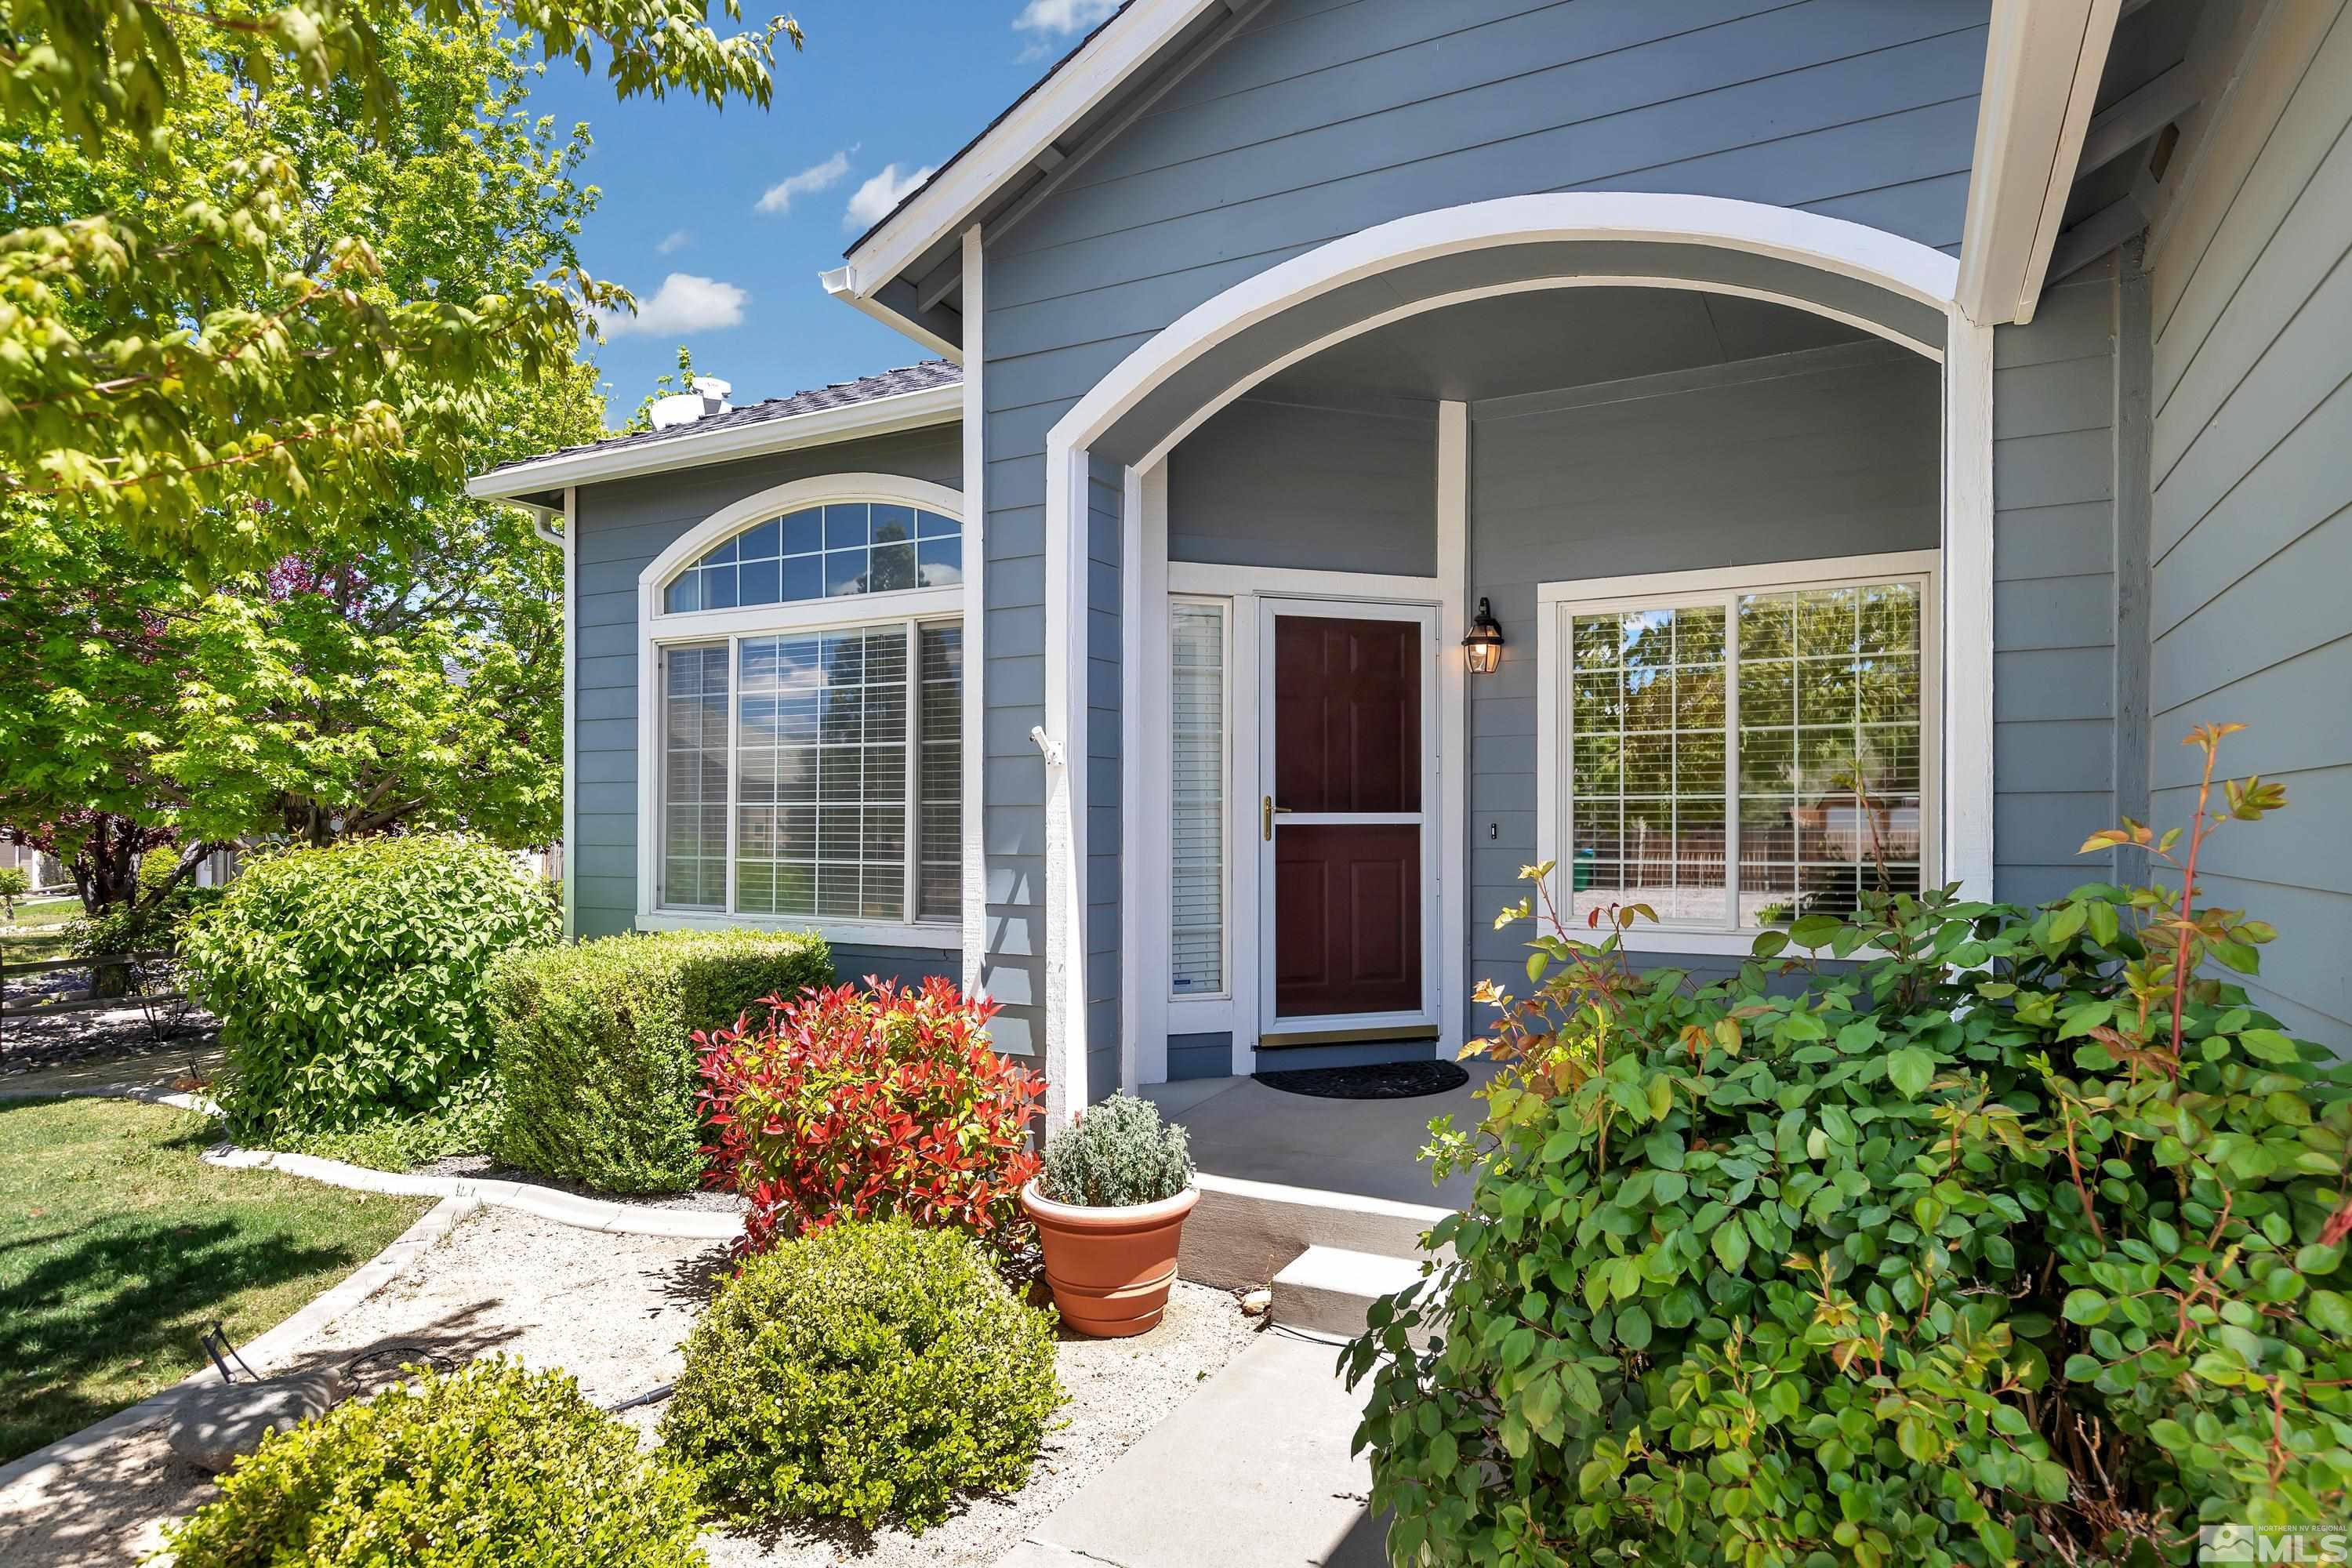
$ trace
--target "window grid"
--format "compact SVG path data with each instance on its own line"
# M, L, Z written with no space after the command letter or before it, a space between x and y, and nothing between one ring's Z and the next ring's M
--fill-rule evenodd
M952 922L961 911L961 625L906 621L849 628L765 635L663 649L666 751L661 906L751 916L898 923Z
M830 502L763 521L716 545L678 574L663 591L663 613L671 614L808 601L856 595L954 586L961 582L961 529L958 520L900 502Z
M1570 775L1562 904L1576 922L1612 903L1650 903L1664 925L1758 928L1814 912L1849 913L1862 890L1917 891L1923 879L1925 683L1921 579L1727 591L1622 608L1562 605Z

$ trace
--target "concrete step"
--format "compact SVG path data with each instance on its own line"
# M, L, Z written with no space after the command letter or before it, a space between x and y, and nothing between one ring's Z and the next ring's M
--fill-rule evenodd
M1184 1226L1180 1259L1181 1277L1219 1289L1244 1290L1266 1286L1276 1272L1309 1248L1332 1248L1418 1259L1424 1233L1451 1211L1437 1206L1216 1175L1203 1170L1196 1179L1202 1197Z
M1422 1258L1354 1250L1339 1247L1317 1246L1309 1247L1276 1274L1272 1282L1271 1317L1284 1326L1349 1339L1366 1330L1368 1310L1375 1299L1408 1288L1422 1278Z

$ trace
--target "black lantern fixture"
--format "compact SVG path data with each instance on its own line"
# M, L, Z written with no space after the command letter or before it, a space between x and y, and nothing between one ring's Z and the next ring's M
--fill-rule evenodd
M1490 675L1498 668L1504 639L1500 626L1492 615L1490 601L1482 596L1477 613L1462 642L1467 670L1472 675Z

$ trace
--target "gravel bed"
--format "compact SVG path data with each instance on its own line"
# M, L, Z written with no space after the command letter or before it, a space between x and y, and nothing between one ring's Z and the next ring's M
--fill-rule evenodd
M461 1362L495 1352L572 1372L591 1401L615 1405L677 1378L683 1340L727 1265L726 1244L586 1231L511 1211L483 1207L404 1276L320 1329L297 1365L338 1366L364 1352ZM919 1538L897 1531L787 1530L756 1538L710 1534L704 1542L714 1568L856 1563L865 1568L987 1568L1239 1351L1257 1330L1227 1293L1180 1282L1161 1327L1130 1341L1064 1340L1057 1370L1068 1400L1024 1490L1009 1498L973 1498L954 1517ZM158 1542L160 1520L187 1513L216 1494L207 1477L169 1460L157 1432L131 1433L34 1495L21 1486L0 1491L0 1568L39 1563L67 1568L131 1560ZM659 1405L625 1414L650 1444Z
M133 1001L121 1008L65 1015L57 1017L13 1016L0 1022L0 1081L18 1074L64 1067L83 1066L166 1052L204 1052L213 1048L219 1026L208 1012L194 1004L158 1003L152 1011ZM12 1003L19 1000L20 983L12 979L7 988ZM76 976L77 988L87 983Z

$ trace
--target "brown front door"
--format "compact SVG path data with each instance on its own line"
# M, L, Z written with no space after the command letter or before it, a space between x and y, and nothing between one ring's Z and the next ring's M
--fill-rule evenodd
M1423 1005L1423 942L1424 629L1419 619L1350 618L1276 612L1273 616L1272 789L1274 987L1276 1019L1416 1012Z

